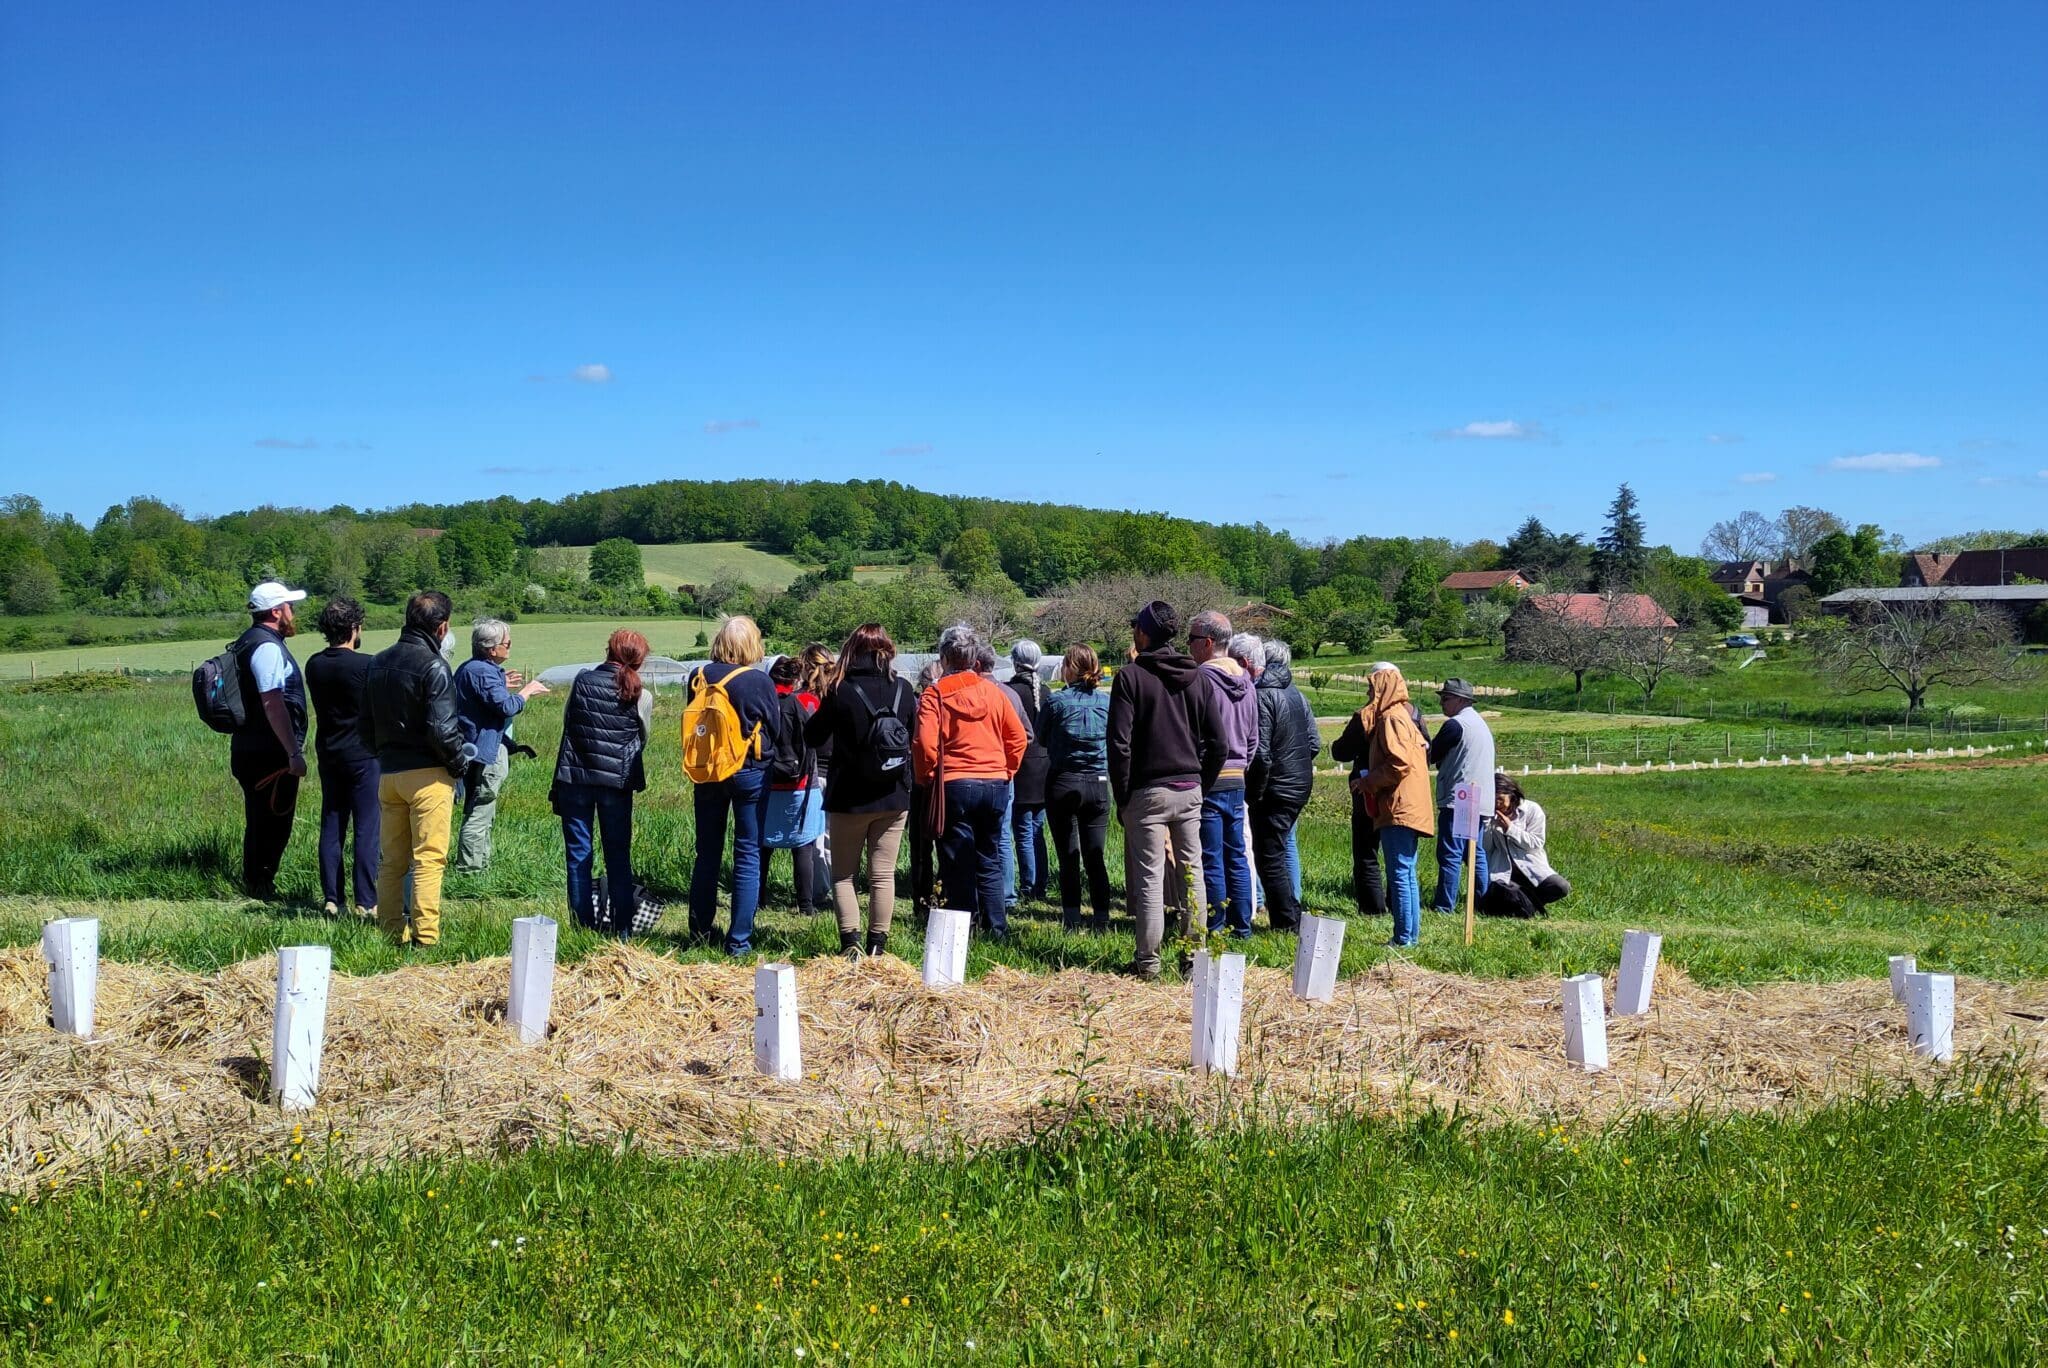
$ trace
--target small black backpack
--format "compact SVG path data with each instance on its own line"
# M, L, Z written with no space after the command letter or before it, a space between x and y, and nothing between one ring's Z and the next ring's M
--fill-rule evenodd
M909 762L911 743L910 732L898 715L898 706L905 684L901 678L894 678L889 708L886 712L876 707L863 690L855 693L867 717L867 723L858 747L861 771L867 778L879 782L893 782L904 772Z
M248 721L241 688L241 647L238 641L230 643L222 653L201 663L192 673L192 687L196 709L201 720L217 733L231 734L241 729Z

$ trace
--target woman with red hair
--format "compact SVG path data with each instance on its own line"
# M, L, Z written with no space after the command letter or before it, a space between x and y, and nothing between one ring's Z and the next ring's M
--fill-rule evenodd
M622 937L630 934L636 900L631 848L633 794L646 788L642 757L652 729L652 697L638 674L650 651L646 638L636 631L621 629L610 636L604 662L576 676L565 708L562 737L551 793L551 807L561 817L566 851L568 900L573 914L587 925L595 920L593 877L593 826L601 832L612 930Z

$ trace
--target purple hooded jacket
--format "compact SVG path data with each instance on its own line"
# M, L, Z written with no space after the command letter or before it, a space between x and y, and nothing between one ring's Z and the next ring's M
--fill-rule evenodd
M1257 700L1253 681L1238 662L1222 655L1202 663L1202 669L1212 684L1221 731L1226 747L1224 766L1210 792L1244 787L1246 770L1257 748L1258 732Z

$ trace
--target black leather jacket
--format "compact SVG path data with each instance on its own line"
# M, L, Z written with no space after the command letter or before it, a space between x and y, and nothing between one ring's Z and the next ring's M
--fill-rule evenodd
M407 627L394 645L373 657L364 680L358 729L364 746L376 755L385 774L425 768L442 768L458 778L466 766L464 743L457 720L452 676L434 641L423 632Z
M1320 734L1307 701L1293 685L1291 668L1283 664L1268 665L1256 684L1259 731L1257 751L1246 778L1250 801L1278 806L1305 804L1312 790L1314 763L1321 749Z

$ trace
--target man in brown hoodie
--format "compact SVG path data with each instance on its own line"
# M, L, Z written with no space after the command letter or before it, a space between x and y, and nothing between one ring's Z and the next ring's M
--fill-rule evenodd
M967 624L956 624L941 635L939 653L943 676L920 697L912 753L914 778L932 791L931 829L936 831L941 883L947 905L974 913L977 921L997 942L1008 937L1001 843L1009 838L1004 819L1010 783L1022 761L1029 740L1007 689L975 670L980 638Z
M1173 648L1181 623L1170 604L1155 600L1131 620L1136 656L1114 676L1107 720L1107 765L1112 792L1125 832L1128 903L1136 926L1133 972L1143 978L1157 978L1165 929L1165 888L1168 856L1184 871L1195 924L1207 925L1206 893L1202 877L1202 792L1216 783L1229 751L1212 688L1193 658ZM1189 911L1183 911L1179 932L1187 933Z

